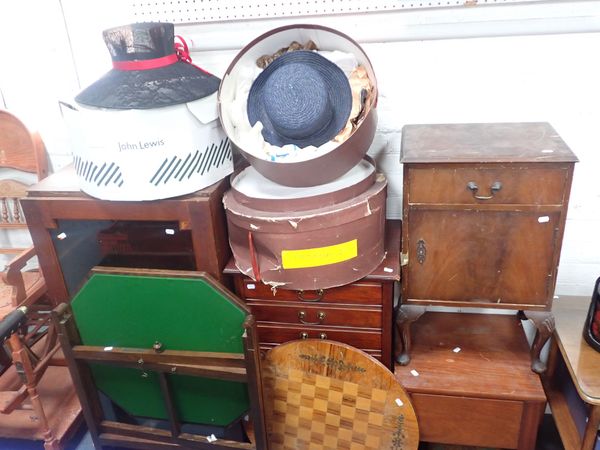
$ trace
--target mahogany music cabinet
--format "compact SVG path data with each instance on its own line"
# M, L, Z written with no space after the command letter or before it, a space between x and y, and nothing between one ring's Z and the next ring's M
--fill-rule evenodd
M403 128L400 161L404 164L403 195L402 274L402 297L397 324L403 338L396 359L402 364L407 364L410 358L410 324L424 312L427 305L459 307L501 308L523 310L536 326L537 331L532 348L532 370L542 373L545 367L539 358L539 352L554 328L551 310L574 164L578 159L548 123L499 123L494 124L408 125Z
M221 281L225 281L222 271L231 254L227 241L225 217L222 202L223 193L229 186L227 178L191 195L161 200L132 202L99 200L89 196L79 190L77 177L72 166L68 166L31 187L26 198L21 202L47 285L49 296L56 304L67 301L76 293L93 266L100 265L146 268L190 270L204 271Z
M396 220L386 222L386 258L371 274L360 280L343 286L315 291L304 291L276 289L243 275L235 266L233 258L227 266L224 273L234 276L235 293L247 303L258 322L258 336L261 349L266 350L288 341L303 338L331 339L354 346L370 354L392 370L392 338L394 285L400 279L399 252L401 222Z

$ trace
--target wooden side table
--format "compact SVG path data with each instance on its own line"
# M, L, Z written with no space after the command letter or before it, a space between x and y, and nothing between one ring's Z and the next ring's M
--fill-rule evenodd
M539 376L530 370L529 346L521 323L514 315L470 314L438 312L427 312L413 326L413 355L407 366L396 365L395 375L411 395L411 401L416 411L421 441L453 445L528 450L535 449L538 428L544 411L546 400Z
M258 322L258 334L261 349L266 350L288 341L303 338L314 338L329 339L345 343L363 350L379 360L388 368L392 369L392 321L394 290L394 285L400 278L399 250L401 225L401 221L388 221L386 228L386 258L369 276L348 285L316 291L301 291L281 289L272 290L269 286L243 275L235 266L233 259L227 265L225 273L233 276L236 294L248 304Z
M133 267L197 270L206 272L220 281L224 280L222 271L231 254L227 240L225 217L221 197L230 184L226 179L190 195L162 200L133 202L100 200L90 197L79 190L77 177L73 166L69 166L31 187L28 192L28 197L22 200L22 205L48 288L49 297L56 303L68 301L77 290L93 266L98 265L103 258L107 247L112 247L121 240L124 247L118 259L130 259L129 263L121 264L117 261L110 261L110 265ZM171 241L166 245L158 245L154 253L150 255L143 246L157 246L151 232L134 229L142 224L158 224L163 238ZM124 224L134 234L150 233L142 243L137 243L131 248L132 241L122 229L113 227ZM164 249L177 243L180 251L173 253ZM180 266L182 257L187 259L186 265ZM107 230L112 230L113 235L107 235Z
M549 357L548 370L543 378L544 386L552 412L564 446L566 450L600 450L600 436L598 432L600 424L600 353L591 348L581 336L590 301L590 297L560 296L554 303L553 311L556 323Z

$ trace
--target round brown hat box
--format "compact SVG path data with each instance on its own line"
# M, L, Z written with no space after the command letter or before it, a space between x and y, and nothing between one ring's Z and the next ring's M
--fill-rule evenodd
M354 178L342 188L319 195L296 198L269 199L253 197L236 189L239 172L232 176L232 187L224 196L230 244L237 268L245 275L276 288L303 290L318 290L344 285L360 279L372 272L383 261L385 254L384 243L385 211L387 180L372 167L372 171L359 178ZM372 164L367 157L360 165L367 166Z
M329 152L308 160L296 162L276 162L259 158L237 145L230 135L232 147L239 151L257 171L267 178L283 185L296 187L313 186L326 183L339 177L356 165L366 154L373 140L377 126L377 81L370 60L359 44L346 35L334 29L318 25L308 24L286 26L274 29L254 39L239 52L228 67L222 79L219 91L219 114L224 130L228 132L223 116L220 99L225 86L236 78L230 76L240 62L255 60L265 54L273 53L295 40L303 44L312 39L320 50L338 50L354 54L360 65L363 65L373 86L373 92L368 112L358 127L348 139Z

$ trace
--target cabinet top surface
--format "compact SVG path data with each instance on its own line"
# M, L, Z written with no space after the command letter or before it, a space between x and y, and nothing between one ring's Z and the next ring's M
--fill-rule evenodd
M59 198L68 198L80 200L105 201L111 203L119 203L114 201L100 200L92 197L81 191L79 185L79 181L73 165L72 164L50 175L36 184L32 185L28 190L27 196L31 198L39 197L50 198L54 197ZM200 198L210 197L218 188L222 182L221 180L213 185L191 194L170 199L160 200L194 200ZM127 203L137 204L150 202L146 201L144 202L128 201Z
M554 300L553 308L556 324L555 336L559 347L572 378L579 393L588 403L600 405L600 354L585 342L582 335L583 328L589 308L591 297L573 296L561 296Z
M578 159L549 123L476 123L474 124L450 124L406 125L402 131L402 144L400 162L405 163L428 163L529 162L576 162Z
M513 315L451 313L445 312L426 312L421 318L412 324L412 339L411 362L406 366L396 365L395 374L410 392L481 398L493 398L507 400L522 400L545 401L545 395L538 375L531 371L529 348L521 322Z

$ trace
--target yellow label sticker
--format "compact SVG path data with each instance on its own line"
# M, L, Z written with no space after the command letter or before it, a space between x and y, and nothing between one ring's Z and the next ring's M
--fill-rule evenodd
M316 267L333 264L349 260L357 257L357 239L354 240L330 246L306 249L294 250L282 250L281 254L282 258L282 264L284 269L290 269Z

